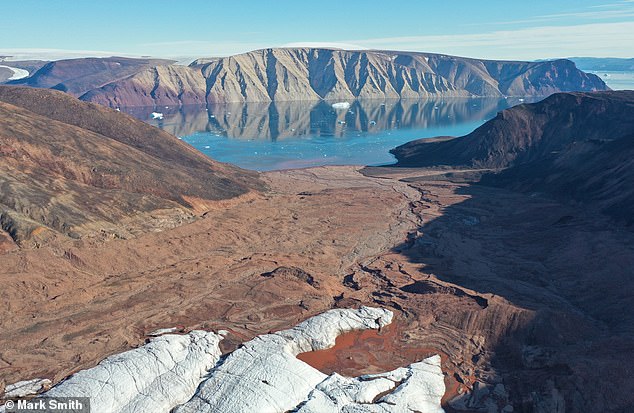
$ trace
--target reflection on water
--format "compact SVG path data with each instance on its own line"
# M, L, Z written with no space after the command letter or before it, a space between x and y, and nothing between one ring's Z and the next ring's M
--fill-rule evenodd
M391 148L414 139L443 135L459 136L468 133L500 111L522 101L519 99L454 98L438 100L367 100L353 101L348 109L335 109L327 102L232 103L203 106L128 108L122 110L181 138L214 159L233 163L246 168L260 170L282 169L330 164L353 164L372 165L390 163L394 158L388 153ZM151 119L151 111L164 113L163 119Z

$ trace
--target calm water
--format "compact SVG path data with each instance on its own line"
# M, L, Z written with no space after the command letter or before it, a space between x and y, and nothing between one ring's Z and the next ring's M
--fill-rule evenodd
M634 72L618 71L588 71L589 73L593 73L599 76L611 89L616 90L634 90Z
M335 164L376 165L391 163L395 160L388 150L414 139L444 135L459 136L470 132L501 110L522 102L518 99L457 99L436 100L368 100L351 102L349 109L335 109L327 102L289 102L210 105L206 107L195 106L127 109L129 113L183 139L211 158L255 170L271 170ZM165 117L161 120L150 119L153 111L161 112Z

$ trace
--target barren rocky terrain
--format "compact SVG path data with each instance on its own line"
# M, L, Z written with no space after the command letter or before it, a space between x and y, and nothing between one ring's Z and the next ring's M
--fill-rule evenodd
M255 173L213 161L174 137L133 118L110 109L80 101L66 94L50 90L1 86L0 91L0 174L2 191L0 195L0 228L4 234L0 248L12 248L7 235L16 243L39 243L44 239L59 233L76 238L85 235L104 237L126 237L133 233L170 227L189 221L206 210L206 202L232 198L261 190L264 186Z
M634 337L633 299L634 233L593 203L513 188L487 179L490 169L472 162L459 166L359 168L355 167L329 167L261 173L261 189L229 199L209 200L193 221L162 232L138 232L124 240L58 236L37 246L25 245L2 254L0 299L6 304L0 310L0 386L29 378L49 378L55 383L77 370L92 367L106 356L142 345L154 329L175 327L183 333L195 329L229 331L221 346L225 353L257 335L291 327L313 315L335 308L384 307L394 311L393 325L366 336L345 336L321 362L305 359L329 375L334 370L350 376L398 368L439 353L447 391L442 403L446 411L483 411L554 412L626 412L634 409L634 382L631 378ZM569 112L582 101L572 98L573 106L560 109Z

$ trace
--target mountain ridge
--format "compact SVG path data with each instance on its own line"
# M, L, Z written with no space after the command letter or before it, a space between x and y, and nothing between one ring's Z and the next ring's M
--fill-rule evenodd
M84 81L67 85L63 82L52 85L57 89L69 91L84 100L112 107L173 105L230 102L260 102L300 100L332 100L447 97L468 97L543 96L562 91L582 91L609 90L598 76L579 71L573 62L564 59L542 62L502 61L459 57L434 53L369 50L356 51L321 48L266 48L226 57L197 59L188 66L139 62L124 75L104 79L103 70L97 74L80 76ZM27 85L47 85L38 81L36 73L20 82ZM86 70L91 70L97 63L90 61Z

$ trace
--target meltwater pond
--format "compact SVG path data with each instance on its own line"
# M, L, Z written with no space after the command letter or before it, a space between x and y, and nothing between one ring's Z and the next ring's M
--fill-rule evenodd
M393 163L394 159L389 150L399 145L415 139L439 136L459 136L469 133L498 112L524 100L516 98L498 99L477 98L465 99L452 98L433 100L371 100L351 101L348 108L333 108L332 102L233 103L195 106L141 108L121 108L126 112L179 137L213 159L260 171L326 165L377 165ZM164 116L153 119L152 112L159 112Z

